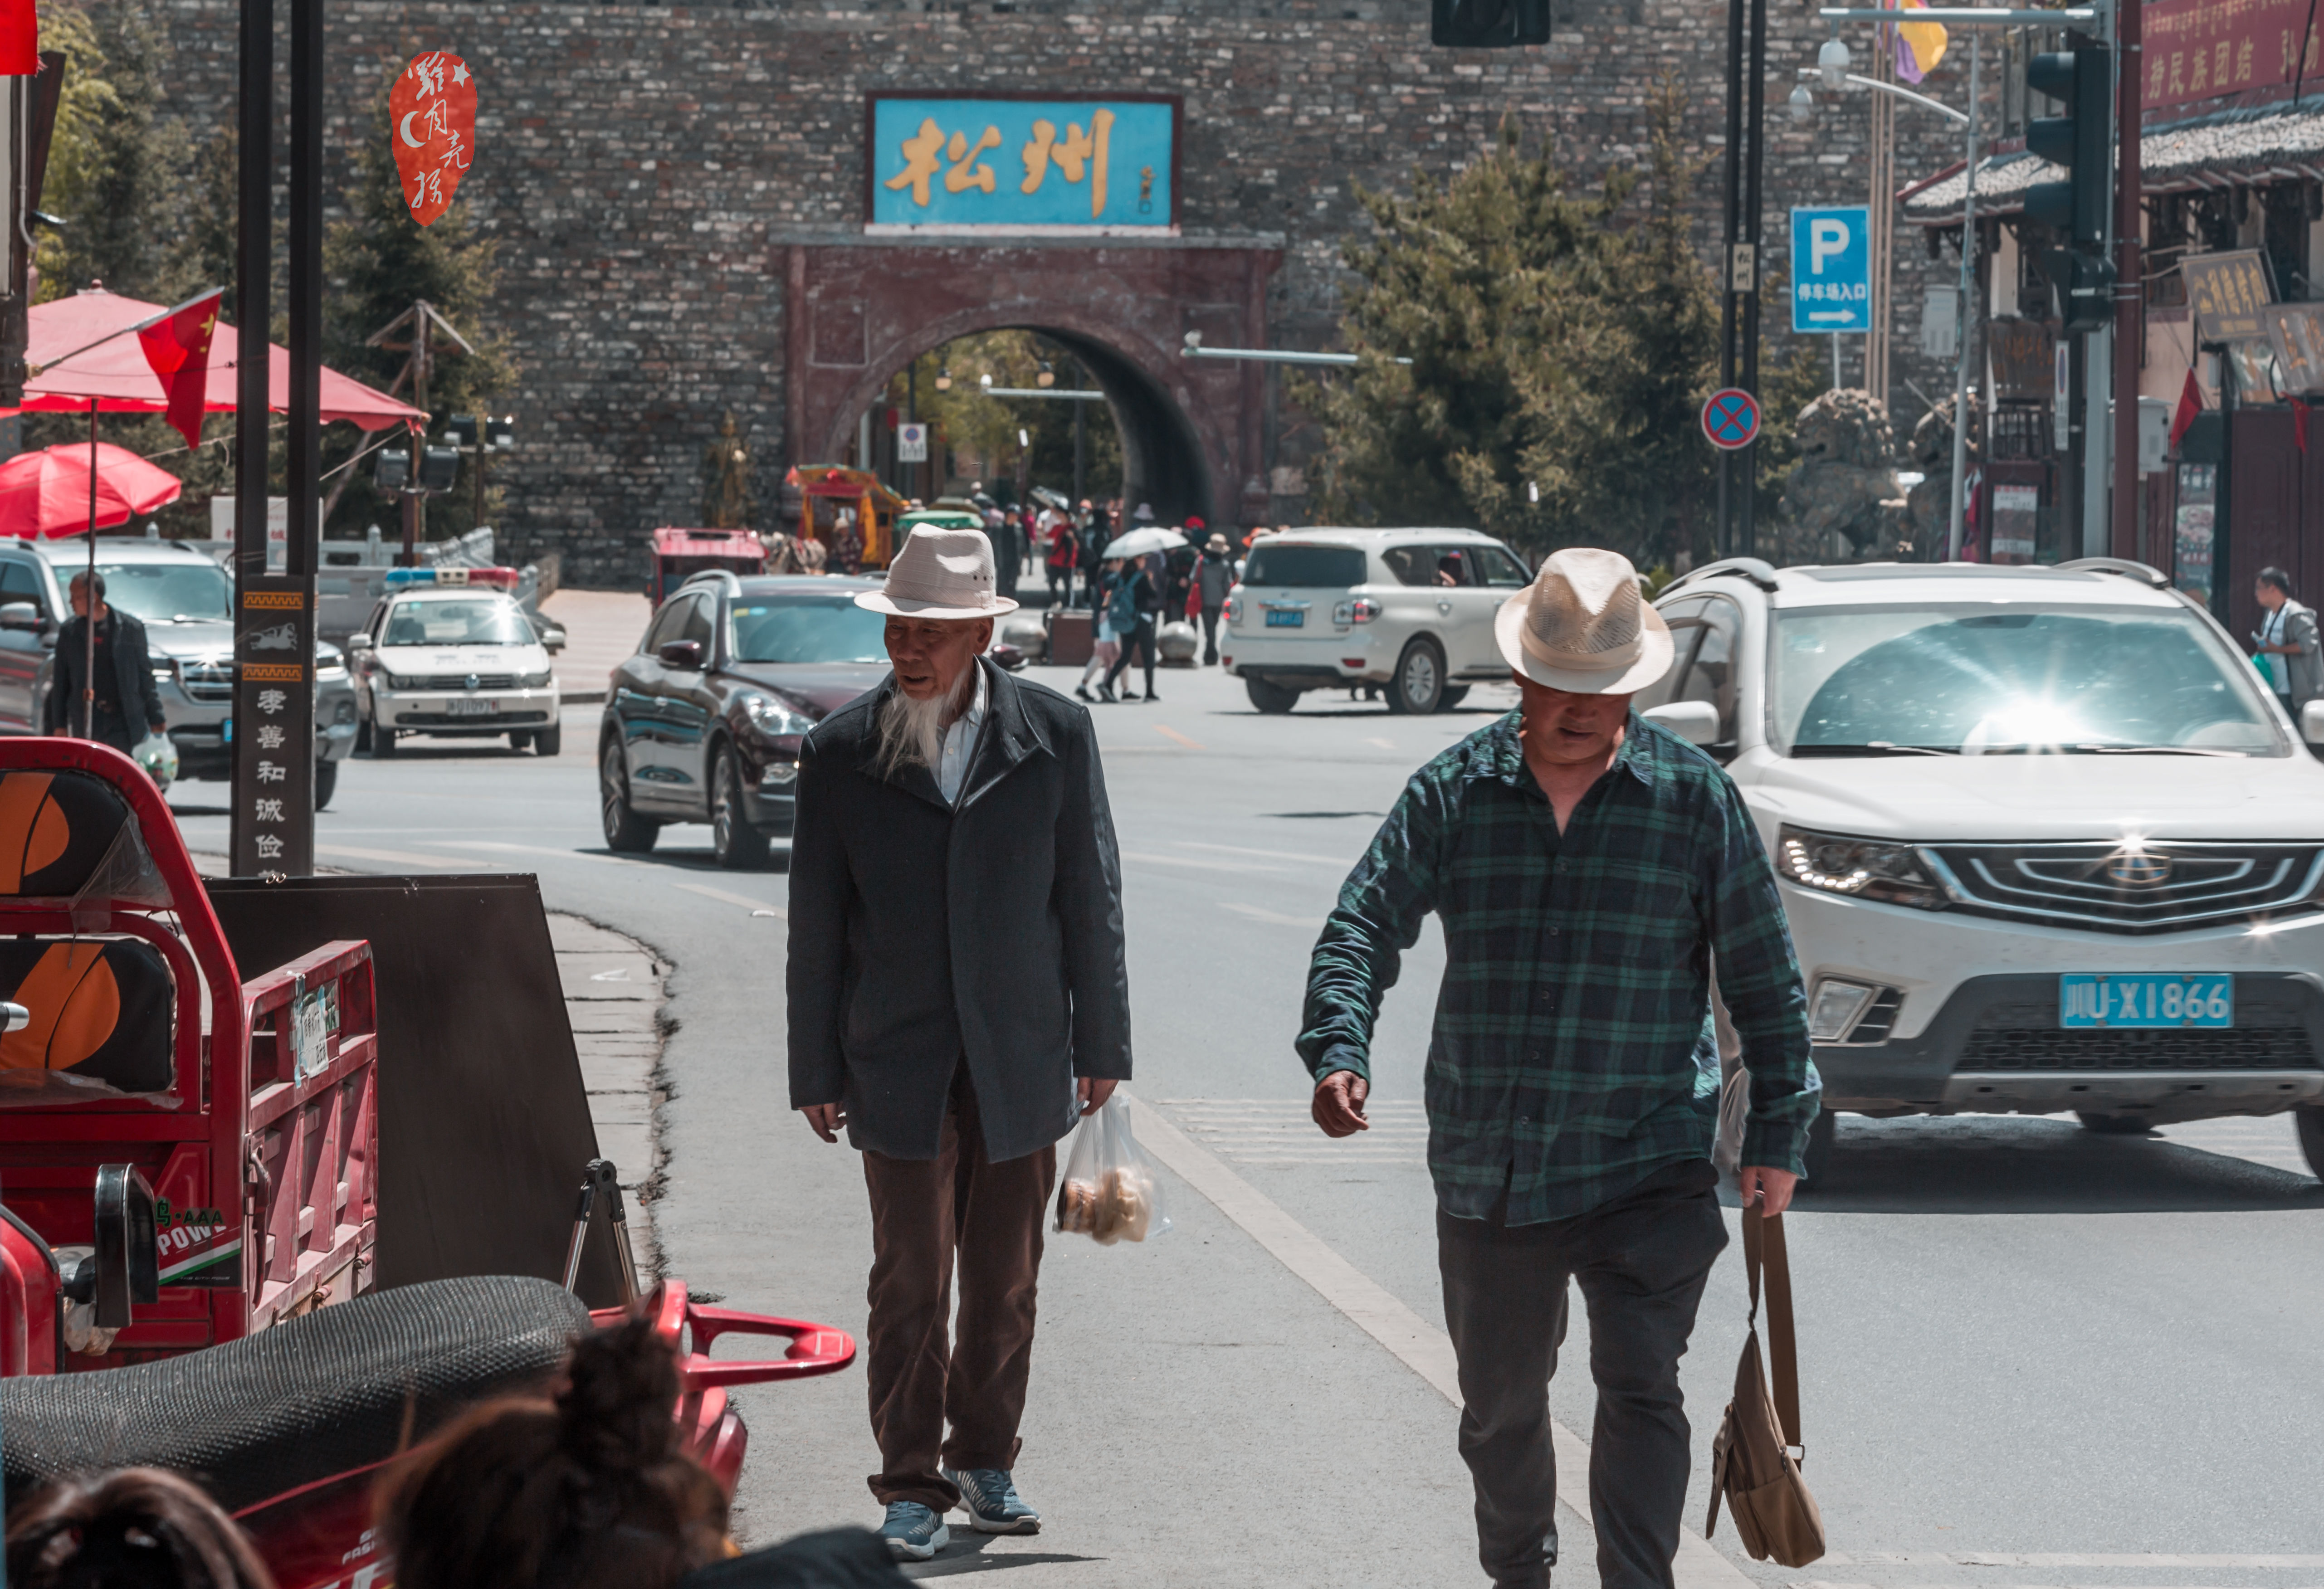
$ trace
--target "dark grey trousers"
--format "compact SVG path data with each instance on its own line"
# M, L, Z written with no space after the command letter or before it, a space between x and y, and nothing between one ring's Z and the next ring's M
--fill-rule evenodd
M1499 1207L1484 1221L1438 1215L1440 1263L1448 1329L1456 1350L1463 1402L1458 1445L1473 1477L1480 1563L1498 1586L1522 1589L1545 1585L1556 1557L1555 1479L1547 1388L1566 1329L1568 1280L1579 1281L1591 1324L1591 1370L1598 1390L1590 1486L1602 1589L1670 1589L1691 1462L1690 1432L1676 1377L1712 1263L1729 1238L1715 1195L1716 1173L1707 1160L1671 1166L1602 1206L1570 1219L1509 1228Z

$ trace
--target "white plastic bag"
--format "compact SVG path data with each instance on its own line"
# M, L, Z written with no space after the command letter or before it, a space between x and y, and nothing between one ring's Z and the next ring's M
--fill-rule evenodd
M180 758L174 743L165 732L155 731L136 745L132 758L144 769L158 786L165 790L179 776Z
M1117 1092L1093 1115L1084 1117L1076 1134L1056 1202L1056 1231L1090 1235L1101 1245L1140 1241L1167 1233L1172 1226L1163 1206L1159 1176L1133 1137L1126 1099Z

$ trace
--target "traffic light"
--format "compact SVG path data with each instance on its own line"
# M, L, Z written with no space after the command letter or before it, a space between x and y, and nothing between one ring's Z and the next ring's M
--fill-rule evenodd
M2087 44L2072 51L2037 54L2027 63L2027 87L2065 105L2067 115L2034 118L2027 128L2028 151L2070 171L2068 180L2033 184L2026 191L2024 207L2029 216L2066 234L2072 248L2103 251L2113 193L2113 169L2110 117L2112 81L2108 50Z
M2114 192L2111 59L2105 46L2083 45L2071 51L2037 54L2027 63L2027 87L2063 104L2070 115L2032 119L2027 131L2028 151L2070 171L2066 180L2031 184L2024 193L2024 214L2062 233L2068 246L2049 254L2044 262L2061 298L2065 329L2071 331L2097 330L2110 322L2116 271L2105 250Z
M1432 0L1432 43L1440 47L1497 48L1547 44L1551 36L1550 0Z

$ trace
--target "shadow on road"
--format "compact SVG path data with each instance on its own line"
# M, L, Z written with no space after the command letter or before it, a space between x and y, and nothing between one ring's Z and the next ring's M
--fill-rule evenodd
M2153 1137L2102 1137L2062 1121L2001 1116L1912 1117L1886 1121L1842 1116L1829 1171L1822 1181L1800 1192L1796 1207L1817 1213L1938 1214L2301 1211L2324 1209L2324 1187L2312 1177Z
M771 851L764 867L737 870L721 867L710 849L655 850L641 854L614 852L602 846L575 848L576 856L646 865L657 865L678 870L736 877L788 873L789 858L788 848L779 845Z
M988 1547L993 1543L993 1537L973 1534L964 1529L954 1532L953 1544L934 1561L906 1566L902 1569L906 1576L916 1580L1035 1566L1085 1562L1104 1559L1063 1552L1013 1551L988 1554Z

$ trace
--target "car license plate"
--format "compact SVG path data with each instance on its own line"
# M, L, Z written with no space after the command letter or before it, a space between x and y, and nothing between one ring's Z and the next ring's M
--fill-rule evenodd
M1304 628L1305 611L1297 610L1269 609L1266 616L1266 628Z
M484 716L496 714L500 704L493 700L454 699L447 703L447 713L454 716Z
M2061 1025L2066 1028L2232 1027L2233 1024L2233 978L2231 974L2067 974L2060 977Z

